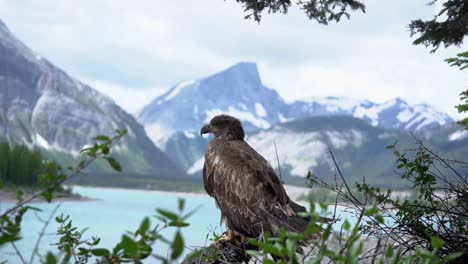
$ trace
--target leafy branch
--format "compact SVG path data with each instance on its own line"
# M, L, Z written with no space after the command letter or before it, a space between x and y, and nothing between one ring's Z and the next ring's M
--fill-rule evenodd
M116 160L109 156L110 150L127 132L126 130L115 130L116 135L111 138L104 136L98 136L94 138L95 142L93 146L83 149L81 152L86 158L80 161L74 168L70 167L67 169L71 172L68 175L62 172L62 168L54 162L45 162L46 172L38 176L38 182L40 186L39 190L24 199L22 190L17 192L17 203L13 206L0 214L0 246L7 243L11 243L20 239L21 224L23 216L27 211L31 210L40 211L40 209L27 205L36 198L42 197L49 202L53 199L55 191L66 181L83 172L84 169L97 159L102 158L108 161L111 167L120 172L121 168Z

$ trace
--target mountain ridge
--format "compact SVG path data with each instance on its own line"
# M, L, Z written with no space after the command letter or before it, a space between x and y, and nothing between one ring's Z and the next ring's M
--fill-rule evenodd
M100 93L89 86L71 77L65 72L48 61L35 53L15 36L0 19L0 21L0 101L0 137L10 142L40 147L47 156L69 161L73 159L84 145L92 143L92 137L101 134L111 135L114 129L128 129L128 135L112 150L112 155L120 160L126 173L151 174L157 176L163 176L185 177L184 171L153 144L147 136L143 127L133 117L118 106L108 97ZM107 171L103 166L97 166L96 169Z
M411 105L402 99L396 98L379 104L368 100L360 100L343 97L317 97L287 102L273 89L269 88L262 83L256 63L250 62L242 62L214 74L195 80L182 82L174 86L166 93L156 98L144 107L137 119L144 124L150 136L156 144L162 144L176 131L197 131L200 125L207 122L215 115L223 113L238 117L244 124L245 130L267 129L273 125L297 119L316 116L342 115L351 116L362 119L374 126L400 130L418 131L448 124L455 122L446 114L438 111L426 104ZM150 135L154 134L161 135L154 137Z

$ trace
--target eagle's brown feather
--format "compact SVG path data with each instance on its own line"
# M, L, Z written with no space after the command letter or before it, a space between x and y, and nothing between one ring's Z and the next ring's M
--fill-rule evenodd
M247 143L243 139L243 134L236 137L235 131L239 130L240 122L235 118L223 115L222 123L214 118L210 123L215 131L215 138L209 143L205 158L203 173L204 185L208 194L213 197L221 211L221 220L232 230L250 237L257 237L267 231L275 236L278 232L280 227L284 227L287 231L304 232L308 224L309 220L297 215L306 209L290 200L276 174L268 162Z

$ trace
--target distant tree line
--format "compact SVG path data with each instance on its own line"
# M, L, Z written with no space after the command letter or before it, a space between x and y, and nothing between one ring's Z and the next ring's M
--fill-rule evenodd
M35 148L31 149L23 145L11 145L7 142L0 143L0 178L3 182L18 185L33 185L37 183L37 176L44 171L43 158L39 150Z

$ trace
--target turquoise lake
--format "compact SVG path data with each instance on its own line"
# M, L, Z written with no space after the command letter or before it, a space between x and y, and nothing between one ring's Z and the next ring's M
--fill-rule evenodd
M137 228L144 217L150 216L153 224L158 221L153 217L156 208L174 210L177 206L179 197L186 200L185 213L197 207L197 212L187 220L191 225L182 229L186 246L185 253L189 253L190 249L207 245L211 243L207 237L213 230L220 235L224 229L219 226L220 214L213 199L205 195L198 194L161 192L136 190L84 187L74 186L73 190L81 195L94 199L89 201L70 201L62 202L56 214L70 215L74 225L80 229L89 228L83 237L99 236L101 240L99 247L111 248L117 244L125 231L133 231ZM28 262L39 233L43 226L38 220L34 213L28 212L23 221L22 233L23 239L16 244ZM51 245L59 240L55 234L59 225L53 220L48 227L41 244L39 252L44 255L48 251L57 252L56 246ZM0 248L0 263L6 259L9 263L21 263L13 248L10 245ZM51 213L58 203L34 203L31 205L43 209L38 215L45 220ZM160 242L155 244L154 249L157 254L168 255L168 246ZM168 229L161 233L169 238L173 237L174 229ZM8 208L13 204L0 202L0 212ZM144 263L159 263L154 259L149 259ZM36 257L35 263L40 263Z

